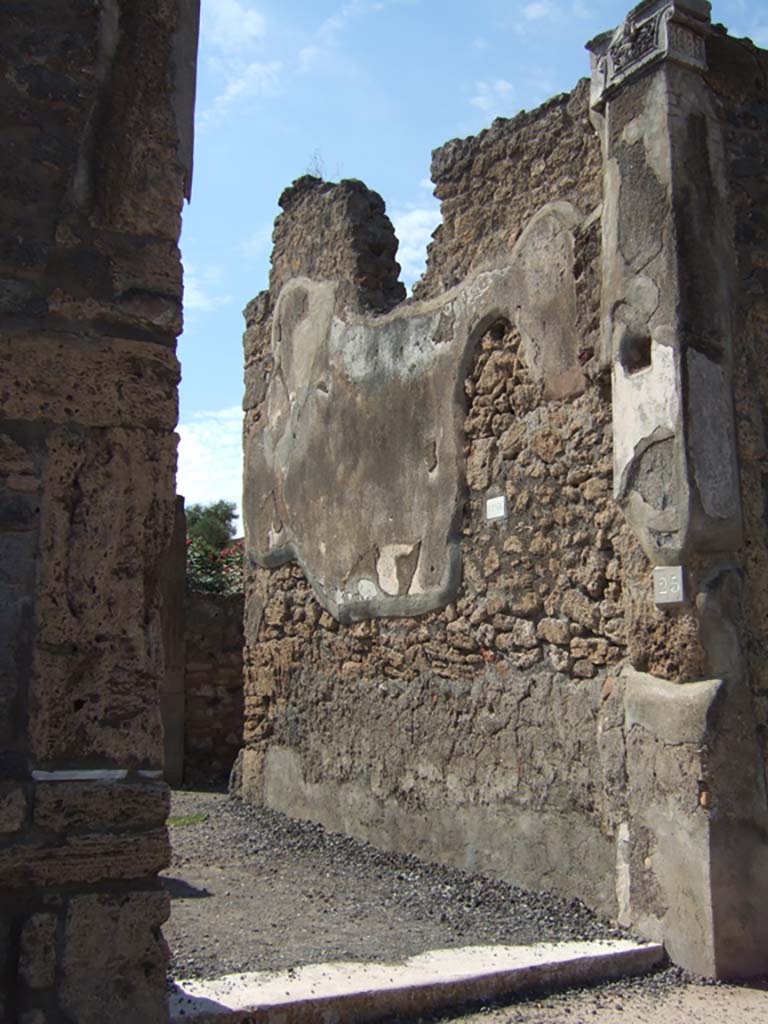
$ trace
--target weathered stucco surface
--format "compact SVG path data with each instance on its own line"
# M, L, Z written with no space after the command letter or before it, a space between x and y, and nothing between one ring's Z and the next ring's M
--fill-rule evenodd
M152 1022L165 1020L165 948L159 928L170 910L156 875L168 862L168 790L158 779L162 765L159 689L164 670L159 583L160 565L173 525L178 366L173 350L181 324L182 281L177 243L183 197L189 193L197 4L191 0L109 0L98 5L58 0L4 7L2 99L6 137L0 158L2 225L0 259L0 748L0 1018L11 1021Z
M666 944L677 962L717 977L766 971L765 663L763 437L760 388L765 331L762 257L765 54L710 27L708 3L647 0L619 27L593 41L593 83L434 154L433 175L444 210L424 279L406 303L376 283L396 278L395 249L380 200L358 183L300 180L283 196L270 287L246 309L246 501L247 545L245 745L237 774L241 795L399 849L569 892ZM671 566L685 584L678 604L655 602L653 566Z
M520 337L520 358L529 369L531 385L556 396L584 389L576 324L576 284L573 272L575 234L585 218L572 206L563 202L542 208L516 242L505 267L476 273L462 286L435 300L414 304L369 323L362 317L344 320L336 311L336 284L295 277L282 288L275 309L272 330L273 365L262 416L249 428L244 492L249 548L259 561L273 566L298 557L322 605L338 618L352 619L377 614L417 614L447 603L455 595L460 579L458 532L462 494L460 475L464 396L456 385L484 328L500 321L516 324Z
M262 295L247 310L246 519L250 555L272 567L296 554L302 566L252 570L246 604L246 744L241 771L245 793L294 813L302 813L377 841L538 884L571 889L608 911L615 898L602 879L613 874L615 815L601 788L621 786L620 714L610 668L625 654L618 548L632 542L610 497L610 405L595 352L599 326L599 221L594 178L573 179L573 160L584 155L596 166L599 150L589 124L584 83L573 94L464 144L448 145L472 165L485 160L484 146L509 155L496 169L509 242L495 264L474 267L463 285L371 318L339 303L333 269L302 264L302 276L288 282L279 247L272 261L280 295ZM518 207L502 200L520 186L515 132L540 139L541 155L557 130L563 201L557 198L557 178L539 190L544 203L519 227L514 220ZM302 252L303 225L292 200L278 222L278 234ZM429 544L434 575L427 596L411 592L421 553ZM331 187L303 180L302 218L311 198L327 209ZM505 495L510 515L499 523L486 521L486 500ZM476 194L464 196L464 219L486 206ZM578 860L592 866L575 882L567 867ZM433 266L446 266L451 253L432 246ZM438 154L434 162L448 178L460 173Z

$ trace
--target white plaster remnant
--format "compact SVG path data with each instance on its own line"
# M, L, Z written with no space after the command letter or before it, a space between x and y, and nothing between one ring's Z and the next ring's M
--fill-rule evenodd
M64 769L49 771L36 769L32 771L32 779L37 782L64 782L81 781L112 782L125 780L130 775L130 769ZM142 778L155 779L161 779L163 774L161 770L139 770L135 774Z
M331 282L320 282L305 278L298 278L287 283L281 292L276 308L272 336L272 348L275 359L275 374L281 374L288 397L293 402L299 390L306 387L313 379L315 361L332 323L335 295L335 285ZM306 314L295 323L292 331L283 331L283 323L287 312L290 320L291 307L301 298L305 299L307 311L311 310L311 315Z
M617 920L622 927L629 927L631 923L631 885L630 862L630 831L628 822L622 822L618 828L616 838L616 891L618 911Z
M391 544L382 548L376 565L381 590L387 595L396 596L400 593L400 585L397 568L397 559L413 554L416 544Z
M373 331L366 323L348 324L338 318L334 318L329 336L329 352L332 360L340 359L345 374L352 381L359 383L378 379L383 375L391 379L405 380L425 374L434 365L436 354L428 340L437 332L442 309L430 315L411 318L402 317L390 318L388 331Z
M364 600L372 600L379 596L379 589L374 582L366 578L362 578L357 585L357 591L360 597Z
M281 545L284 534L284 530L275 531L274 529L270 528L268 532L268 548L271 549Z
M658 436L663 432L670 436L675 436L680 428L681 412L675 349L651 340L651 366L634 374L630 373L616 359L613 374L614 442L614 497L619 498L625 493L627 472L640 447L651 439L654 434Z

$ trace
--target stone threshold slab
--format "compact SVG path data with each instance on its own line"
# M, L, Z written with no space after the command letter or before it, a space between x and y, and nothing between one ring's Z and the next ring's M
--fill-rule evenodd
M190 1021L200 1024L358 1024L392 1015L417 1016L473 1002L487 1001L545 988L563 988L647 973L667 959L662 945L642 945L622 939L591 942L538 944L534 946L488 946L433 950L398 963L340 962L309 965L288 970L227 975L211 981L179 981L169 999L171 1021L175 1024Z

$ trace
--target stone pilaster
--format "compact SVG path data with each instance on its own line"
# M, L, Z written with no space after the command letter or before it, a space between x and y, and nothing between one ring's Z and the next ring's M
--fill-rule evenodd
M671 608L657 592L659 634L668 649L685 644L690 654L677 684L629 671L626 690L628 813L620 863L626 922L665 942L675 961L701 973L720 977L759 974L767 967L768 929L763 911L768 895L765 836L768 817L763 766L755 733L742 635L742 506L732 378L739 337L734 320L739 298L733 208L722 106L706 78L712 34L708 3L697 0L649 0L633 9L619 28L592 41L592 111L603 142L604 180L601 329L603 362L611 367L613 386L614 495L647 556L647 581L654 567L675 567L684 584ZM629 608L627 630L636 631Z
M740 541L741 520L732 405L732 321L735 263L722 128L714 98L704 79L709 4L698 2L654 2L637 6L618 30L592 41L592 104L604 146L602 346L604 360L611 364L614 396L614 493L653 565L684 564L701 552L734 552Z

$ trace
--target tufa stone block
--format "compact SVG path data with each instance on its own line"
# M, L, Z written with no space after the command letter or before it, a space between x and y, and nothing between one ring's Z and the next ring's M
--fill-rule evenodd
M56 971L56 941L57 917L52 914L38 913L28 918L23 927L20 940L19 973L20 980L29 987L35 989L51 988L54 984Z
M25 790L19 783L1 783L0 788L0 834L8 834L20 831L25 826L27 811L27 804Z
M160 930L170 913L170 899L166 893L159 891L124 894L97 894L77 896L71 899L66 915L61 977L60 1002L63 1011L80 1024L104 1024L106 1006L111 1024L168 1024L165 983L168 952Z

